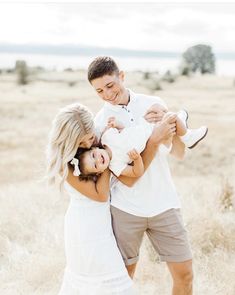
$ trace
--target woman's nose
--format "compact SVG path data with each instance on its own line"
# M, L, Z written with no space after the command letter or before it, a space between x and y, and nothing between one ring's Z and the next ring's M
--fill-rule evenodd
M91 142L87 142L84 144L84 148L90 149L89 148L91 147L92 143Z

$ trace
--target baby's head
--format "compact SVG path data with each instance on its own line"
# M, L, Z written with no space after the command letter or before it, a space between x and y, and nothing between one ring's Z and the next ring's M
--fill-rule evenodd
M82 149L84 150L79 149L72 161L71 160L70 164L74 165L74 175L78 176L82 179L84 179L84 176L95 176L99 175L104 172L104 170L108 167L110 162L110 158L109 155L105 149L96 147L94 147L90 149Z

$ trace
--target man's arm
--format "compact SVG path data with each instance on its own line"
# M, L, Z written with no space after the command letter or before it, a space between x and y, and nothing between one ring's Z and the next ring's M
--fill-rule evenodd
M144 172L145 172L151 163L154 158L157 151L162 141L168 138L176 133L176 127L175 121L177 116L173 114L169 114L169 116L166 116L164 120L157 126L156 125L148 141L144 150L141 154L141 155L143 162L144 168ZM140 177L133 178L125 176L119 176L118 179L120 181L124 184L130 187L134 185L135 183Z

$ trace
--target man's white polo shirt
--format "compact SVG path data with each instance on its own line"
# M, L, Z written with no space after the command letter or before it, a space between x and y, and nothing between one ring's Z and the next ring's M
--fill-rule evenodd
M136 182L134 186L130 188L118 181L111 189L111 205L121 210L134 215L144 217L152 217L165 211L172 208L180 208L180 203L171 175L167 159L169 149L161 147L147 170L141 178ZM106 102L95 118L95 127L101 132L107 124L108 118L114 116L116 119L121 121L126 126L137 125L141 119L149 108L155 103L160 103L165 105L163 101L158 97L149 96L141 94L137 94L129 90L130 94L130 100L127 106L117 105L112 105Z

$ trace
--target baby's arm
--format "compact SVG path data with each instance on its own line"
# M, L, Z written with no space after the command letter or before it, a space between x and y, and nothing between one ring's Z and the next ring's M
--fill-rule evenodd
M140 154L134 149L128 152L128 154L129 158L133 161L133 165L127 165L127 167L122 171L120 175L131 177L139 177L143 175L144 173L144 166L142 158Z
M108 122L107 127L110 128L116 128L120 133L124 128L125 126L121 123L123 122L117 121L115 117L110 117L108 120Z
M98 141L98 145L101 145L101 139L103 135L107 130L111 128L116 128L120 133L124 128L125 126L119 121L117 121L115 117L112 117L108 118L107 124L106 126L101 133L99 143Z

